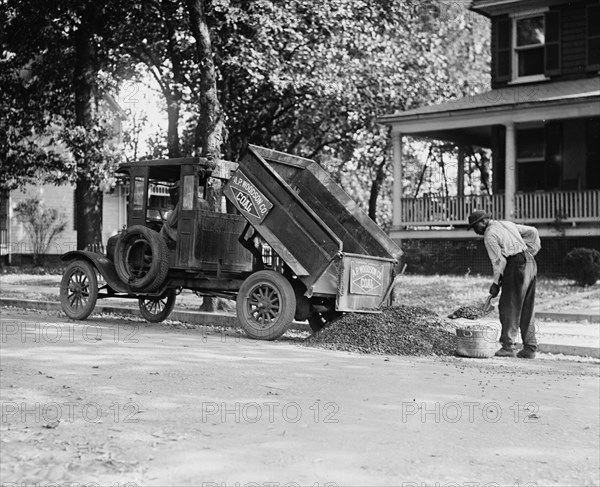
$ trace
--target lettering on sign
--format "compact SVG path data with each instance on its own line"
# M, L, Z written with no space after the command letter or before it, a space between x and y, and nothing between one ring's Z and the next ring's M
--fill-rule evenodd
M226 185L225 192L226 195L244 215L253 217L261 223L274 205L242 174L238 170Z
M383 272L384 266L383 264L361 261L350 260L350 293L356 294L373 295L377 295L381 294L383 282Z

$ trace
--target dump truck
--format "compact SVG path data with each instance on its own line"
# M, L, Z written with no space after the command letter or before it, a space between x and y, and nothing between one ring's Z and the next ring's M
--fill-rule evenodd
M72 319L84 320L92 313L98 299L115 298L137 299L141 315L150 322L160 322L168 318L175 305L177 295L185 289L204 296L236 300L236 312L241 326L251 338L273 340L282 336L294 320L307 321L314 332L345 312L376 313L389 303L402 251L332 179L322 167L312 160L252 145L239 163L219 160L215 163L199 157L140 161L122 164L117 171L128 181L127 226L108 240L104 251L72 251L60 256L67 263L61 282L60 296L63 312ZM204 202L213 180L221 181L223 200L216 202L217 211L208 210ZM178 216L171 237L165 231L175 210ZM171 197L176 190L179 197L176 204Z

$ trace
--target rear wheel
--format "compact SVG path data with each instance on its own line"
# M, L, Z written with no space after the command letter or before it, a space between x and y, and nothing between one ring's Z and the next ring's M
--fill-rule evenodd
M115 247L115 269L120 279L129 285L133 290L151 292L157 290L163 283L167 275L169 267L169 258L167 245L162 237L155 231L140 225L134 225L126 230L117 241Z
M252 338L266 340L275 340L284 334L293 320L296 307L296 300L293 288L288 280L282 275L276 272L268 270L263 270L250 275L244 282L239 291L236 302L237 316L246 333Z
M165 295L159 298L139 298L139 308L142 315L147 321L154 323L158 323L163 321L168 318L168 317L174 308L176 300L176 292L173 290L169 290Z
M62 309L69 318L80 320L84 320L93 312L98 296L98 285L96 273L96 269L89 262L82 260L75 260L68 265L63 275L60 287L60 299Z
M336 319L342 315L342 313L335 311L330 311L326 312L316 312L312 313L308 318L308 322L310 326L312 331L316 333L322 329L330 322Z

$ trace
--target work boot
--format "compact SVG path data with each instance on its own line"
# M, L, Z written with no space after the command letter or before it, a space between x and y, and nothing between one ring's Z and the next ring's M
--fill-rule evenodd
M527 359L535 359L536 355L536 352L532 350L527 348L523 348L522 350L517 353L517 357Z
M509 349L502 347L504 348L499 349L495 354L496 357L516 357L516 353L514 349Z

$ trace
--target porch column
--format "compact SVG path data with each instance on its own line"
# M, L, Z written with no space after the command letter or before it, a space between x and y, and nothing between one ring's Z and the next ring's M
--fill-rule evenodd
M395 227L399 227L402 222L402 185L403 179L402 156L402 133L397 133L392 135L393 143L393 173L394 177L393 192L392 219L392 225Z
M504 218L508 220L514 220L515 206L516 176L516 141L515 126L512 122L505 125L506 130L505 147L505 200L504 209L505 211Z
M464 196L464 165L465 151L464 146L460 145L458 147L458 152L457 165L458 163L457 172L457 195L460 197Z

